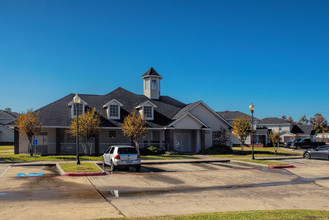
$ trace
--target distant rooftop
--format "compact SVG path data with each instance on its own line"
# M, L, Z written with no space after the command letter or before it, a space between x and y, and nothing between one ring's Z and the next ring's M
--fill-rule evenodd
M236 118L241 117L251 118L251 116L242 112L238 111L230 111L226 110L228 111L220 111L216 113L220 115L221 115L224 119L230 122L235 120ZM260 120L258 119L254 117L255 120Z
M269 118L265 118L261 119L261 123L264 124L291 124L285 120L281 118L273 117L267 117Z

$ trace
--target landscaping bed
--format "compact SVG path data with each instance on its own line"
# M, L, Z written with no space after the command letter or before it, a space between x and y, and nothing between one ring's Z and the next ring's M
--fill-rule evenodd
M57 166L62 176L78 176L105 175L105 171L103 170L97 165L95 163L81 162L82 163L78 165L75 163L68 162L64 162L62 163L58 163Z

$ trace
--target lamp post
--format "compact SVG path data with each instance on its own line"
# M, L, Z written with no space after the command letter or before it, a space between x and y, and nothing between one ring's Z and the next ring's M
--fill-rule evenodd
M77 93L73 98L73 102L75 106L74 114L75 112L77 119L77 127L76 144L76 150L77 160L76 164L78 165L80 164L79 153L79 118L78 105L79 105L81 101L81 100Z
M249 108L251 112L252 117L251 118L251 135L252 151L252 160L255 160L254 153L254 139L253 124L253 113L255 109L254 105L251 103L249 107Z

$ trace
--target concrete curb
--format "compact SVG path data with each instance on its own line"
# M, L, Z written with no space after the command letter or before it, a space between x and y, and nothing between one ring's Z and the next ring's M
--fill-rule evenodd
M244 161L237 160L233 160L231 161L245 163L251 165L257 166L264 167L271 169L278 169L282 168L280 169L287 168L295 168L295 166L291 164L287 165L270 165L255 163Z
M294 168L295 166L291 164L289 165L268 165L268 168L271 169L277 169L290 168Z
M243 163L250 165L258 166L262 167L266 167L267 169L268 165L263 164L255 163L244 161L237 160L233 160L231 161Z
M56 168L58 169L61 176L97 176L104 175L107 173L96 163L95 163L97 167L98 167L102 170L104 171L102 172L86 172L80 173L82 172L76 173L78 172L65 172L59 164L60 163L56 163Z

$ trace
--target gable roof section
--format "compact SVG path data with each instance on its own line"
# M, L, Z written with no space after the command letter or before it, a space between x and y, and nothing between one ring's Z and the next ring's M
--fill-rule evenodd
M16 118L17 118L19 114L15 112L10 112L2 110L0 110L0 120L16 120Z
M115 99L113 99L111 100L105 104L104 103L103 108L105 108L114 103L115 104L120 105L118 106L122 106L124 105Z
M197 106L201 104L204 106L217 117L230 127L232 127L230 123L225 120L222 116L218 114L208 106L202 101L201 100L193 103L191 103L189 104L183 108L175 115L173 119L177 120L185 116L185 113L190 111Z
M180 121L186 117L189 116L199 123L200 124L206 128L208 128L208 126L201 121L192 114L188 112L184 112L186 113L180 117L176 120L172 122L172 123L168 125L168 127L172 126Z
M315 129L314 129L313 125L295 125L298 126L300 130L301 130L303 134L308 135L315 135L316 133Z
M273 117L269 117L267 118L261 119L261 123L264 124L269 124L267 125L274 124L292 124L290 123L285 120L281 118Z
M155 108L158 107L156 105L149 100L147 100L142 103L138 104L135 108L137 109L142 107L146 105L150 105Z

